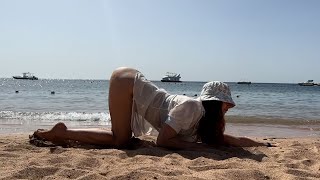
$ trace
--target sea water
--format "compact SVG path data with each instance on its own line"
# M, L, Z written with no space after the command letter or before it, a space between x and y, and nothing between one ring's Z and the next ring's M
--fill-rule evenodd
M29 132L38 128L48 128L58 122L65 122L67 125L75 127L110 127L110 116L108 108L108 98L109 80L71 80L53 79L29 80L17 80L9 78L2 78L0 81L0 133L25 132ZM227 112L227 124L232 123L226 129L241 135L245 134L254 135L260 134L267 135L269 133L263 133L267 127L272 126L274 131L269 135L278 131L283 131L283 127L286 129L284 135L294 135L296 131L302 135L320 135L320 86L300 86L296 84L266 83L239 84L232 82L226 82L230 87L236 106ZM194 82L168 83L157 81L152 81L160 88L165 89L168 93L184 95L195 98L199 96L201 89L205 82ZM302 129L307 129L306 134L302 134ZM250 126L257 130L252 133Z

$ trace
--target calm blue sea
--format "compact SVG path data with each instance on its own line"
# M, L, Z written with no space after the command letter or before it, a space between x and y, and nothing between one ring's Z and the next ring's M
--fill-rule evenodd
M51 126L57 122L62 121L70 125L77 127L91 127L110 126L110 117L108 109L108 96L109 80L74 80L46 79L31 81L33 80L17 80L9 78L2 78L0 81L0 133L15 132L28 132L40 128L45 128ZM254 83L250 85L239 84L231 82L227 83L231 89L233 98L236 103L236 107L229 110L227 114L231 123L235 123L241 126L249 126L258 123L262 126L267 126L272 125L276 127L287 126L312 129L316 132L320 129L320 86L305 87L294 84L260 83ZM191 97L198 97L202 87L205 82L195 82L167 83L156 81L154 83L159 87L164 89L173 94L184 94Z

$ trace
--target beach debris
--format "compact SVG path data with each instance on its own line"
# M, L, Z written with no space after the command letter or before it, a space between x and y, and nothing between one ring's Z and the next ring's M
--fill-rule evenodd
M51 94L55 94L55 91L51 91Z
M271 143L267 142L267 147L274 147Z
M267 175L264 175L264 179L269 179L271 178Z
M17 91L16 89L15 93L19 93L18 89Z

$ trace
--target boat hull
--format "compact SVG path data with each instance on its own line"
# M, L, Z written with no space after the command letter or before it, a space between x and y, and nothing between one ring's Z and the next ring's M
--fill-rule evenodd
M251 84L251 82L237 82L237 84Z
M26 77L28 78L25 77L13 76L14 79L18 79L27 80L38 80L38 78L36 77Z
M303 86L315 86L317 84L313 83L298 83L298 85Z
M181 82L183 81L178 81L166 80L161 80L161 82Z

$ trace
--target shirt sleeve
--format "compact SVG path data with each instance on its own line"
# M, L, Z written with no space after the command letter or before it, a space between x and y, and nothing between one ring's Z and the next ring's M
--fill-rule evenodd
M165 122L167 124L171 127L178 133L183 129L186 130L190 128L194 123L197 119L196 115L199 114L198 111L199 110L197 102L190 100L188 100L184 102L180 104L179 104L170 110L168 118Z

